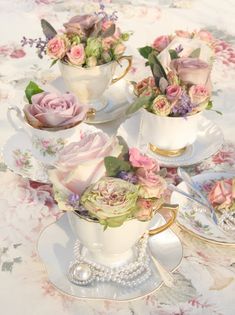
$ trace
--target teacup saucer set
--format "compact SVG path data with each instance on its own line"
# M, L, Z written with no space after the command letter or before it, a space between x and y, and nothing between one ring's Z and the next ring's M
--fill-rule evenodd
M45 20L41 21L46 41L34 40L40 56L46 54L52 58L52 64L58 62L65 85L58 79L52 92L30 81L25 90L26 99L23 111L16 107L9 107L8 120L17 132L4 144L3 153L6 165L16 173L35 181L52 184L54 196L59 208L66 213L61 219L49 226L42 232L38 242L38 252L46 268L50 282L61 291L77 298L117 300L124 301L136 299L154 292L164 283L169 287L175 284L172 272L178 268L183 256L182 242L169 227L176 221L184 228L205 240L226 245L235 245L234 225L235 221L233 192L234 188L233 174L223 173L202 174L190 179L181 167L198 163L218 151L223 141L223 136L219 128L212 122L203 117L203 111L212 108L210 75L213 61L213 49L200 32L175 34L158 37L151 46L146 46L139 49L140 54L146 59L146 66L150 67L152 75L139 82L126 83L123 79L131 67L132 57L124 56L125 44L131 34L122 32L116 24L116 13L109 15L102 10L94 15L75 16L64 24L65 31L59 33ZM120 126L116 135L111 137L93 125L113 120L121 116L127 118ZM179 167L179 174L184 181L177 187L168 185L165 177L166 171L165 167ZM225 191L232 196L226 204L218 202L216 193ZM166 188L174 190L170 204L164 202ZM124 62L128 63L120 77L115 77L116 68ZM168 214L166 221L159 212L161 208ZM23 44L31 43L29 39L23 38Z

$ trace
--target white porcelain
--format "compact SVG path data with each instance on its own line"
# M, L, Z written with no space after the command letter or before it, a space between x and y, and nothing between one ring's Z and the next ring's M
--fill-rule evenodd
M116 83L109 86L105 91L103 95L106 100L107 98L107 106L102 109L97 111L95 115L91 117L87 117L86 123L93 124L99 124L109 122L114 120L120 117L124 116L129 104L133 102L133 93L132 86L129 82L124 79L121 79ZM52 91L59 92L57 91L65 92L67 91L64 84L62 77L58 77L51 85L47 85L47 89Z
M187 148L183 154L177 157L166 157L152 152L149 148L150 138L153 132L151 128L149 128L149 132L144 135L143 136L141 123L142 121L142 110L140 110L120 125L117 134L123 137L127 143L129 147L136 147L144 153L156 159L163 166L174 167L192 165L198 163L212 155L217 152L220 148L224 141L222 132L218 126L211 121L202 116L201 115L200 125L195 142ZM174 130L171 131L174 133Z
M148 139L149 142L154 145L163 150L176 150L181 149L187 147L195 142L202 115L199 113L185 118L183 117L177 117L159 116L149 112L146 110L141 110L142 118L142 124L141 128L143 137Z
M47 173L47 169L42 162L38 161L32 154L32 145L30 139L25 132L20 131L15 134L9 138L3 147L2 151L4 164L5 163L8 169L21 176L35 181L45 183L49 183L49 179Z
M66 85L68 89L76 95L81 103L87 104L91 107L98 111L105 107L107 104L107 100L103 94L110 84L114 83L118 80L113 79L118 63L117 61L113 61L99 66L85 68L80 66L70 65L59 61L59 67L63 78ZM120 76L123 77L127 73L131 64L130 60L127 67L124 71L124 75ZM122 57L123 59L126 57Z
M159 289L163 283L154 263L150 265L152 273L150 278L139 286L128 288L121 286L112 282L104 283L99 282L88 286L78 286L70 282L67 277L68 270L70 262L74 259L73 252L73 247L76 240L76 236L72 231L70 223L69 225L67 213L56 222L49 226L42 232L38 241L38 253L46 269L49 279L53 286L63 293L83 300L88 299L104 300L127 301L137 299L143 297L152 293ZM169 229L160 234L150 237L148 243L148 252L152 254L168 271L174 271L179 265L182 259L183 253L182 245L178 237ZM165 223L164 219L158 214L153 222L153 227L161 225Z
M177 217L177 221L180 225L180 226L196 236L205 240L219 244L228 245L235 245L235 231L226 232L212 221L209 211L192 201L190 201L185 197L173 191L171 198L171 202L179 204L179 212ZM191 177L200 186L203 192L202 185L211 181L212 180L218 180L224 178L230 178L235 177L235 172L226 173L220 172L208 172ZM185 182L181 182L177 187L186 192L189 193L189 191Z
M38 129L33 127L25 120L23 115L19 108L15 106L8 108L7 117L9 122L13 128L17 131L22 131L26 133L30 139L32 144L31 150L33 155L39 160L44 163L53 164L55 160L58 153L60 152L73 136L78 135L82 132L83 129L86 129L86 126L83 122L73 127L61 130ZM16 117L11 116L13 111L16 112ZM76 140L80 140L78 136Z

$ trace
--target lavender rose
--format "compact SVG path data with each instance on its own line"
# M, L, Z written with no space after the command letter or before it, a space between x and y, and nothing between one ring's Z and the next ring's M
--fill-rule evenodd
M82 36L88 37L95 27L95 25L98 21L98 19L96 16L87 14L88 15L78 15L73 17L68 21L70 22L65 23L64 26L68 34L76 34L82 37L84 37Z
M56 169L50 171L50 178L55 188L61 191L67 192L68 195L72 193L78 194L80 196L83 192L90 184L94 183L104 176L106 171L104 163L104 158L107 156L112 156L117 157L121 152L122 148L115 137L109 138L105 133L101 132L92 133L85 135L79 142L73 142L66 146L60 153L56 165Z
M174 102L175 101L181 96L182 90L180 86L178 85L170 85L166 88L166 92L167 98L170 102Z
M170 66L171 69L176 72L180 79L181 80L185 83L194 84L207 84L210 79L210 75L211 69L208 63L205 62L197 58L179 58L171 61Z
M23 110L26 118L30 125L36 128L51 128L60 127L71 126L75 125L84 119L86 115L88 108L87 106L78 103L74 95L70 93L63 94L59 94L47 92L42 92L32 96L32 104L26 104Z

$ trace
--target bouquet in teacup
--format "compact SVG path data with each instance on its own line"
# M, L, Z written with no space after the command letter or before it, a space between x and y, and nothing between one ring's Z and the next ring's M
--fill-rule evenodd
M85 67L92 67L110 62L114 60L118 60L123 54L126 48L124 42L128 40L131 33L127 32L123 33L117 25L117 16L116 11L109 15L105 12L103 4L100 7L100 11L93 14L78 15L71 18L68 22L64 23L64 30L57 32L49 22L43 19L40 21L46 39L34 39L23 37L21 42L23 46L28 45L36 47L40 58L47 54L53 61L52 65L56 63L59 60L67 64Z
M166 183L164 177L164 171L160 169L156 161L142 154L135 148L128 148L122 138L116 137L109 137L102 132L96 132L85 136L81 141L71 143L64 148L60 153L54 170L50 170L49 175L54 188L55 198L61 210L76 211L78 215L87 220L97 221L105 227L103 228L121 226L126 220L135 219L142 221L149 221L163 203L163 194L166 188Z
M160 116L183 117L196 114L206 109L212 109L211 92L211 78L210 78L214 56L213 50L209 40L209 34L205 31L195 32L191 33L182 31L178 31L173 35L164 35L156 38L152 45L143 47L139 49L140 54L146 59L146 66L150 66L152 75L137 83L133 82L134 88L134 92L137 97L136 101L131 105L127 112L129 114L134 112L142 107L152 113Z

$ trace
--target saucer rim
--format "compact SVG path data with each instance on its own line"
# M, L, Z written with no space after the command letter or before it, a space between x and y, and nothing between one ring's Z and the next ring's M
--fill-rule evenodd
M195 237L203 241L211 244L218 245L226 247L235 247L235 239L233 243L226 241L217 241L214 239L207 238L206 236L201 236L203 235L198 234L189 228L184 225L183 223L179 222L179 218L177 215L176 224L176 225L186 232ZM191 177L195 180L200 177L215 174L213 175L218 175L218 177L221 177L226 174L229 175L231 174L231 176L234 175L235 177L235 171L233 172L224 172L218 171L220 172L213 171L209 172L205 172ZM171 198L171 202L172 200L172 198L173 194L177 194L173 192ZM181 211L181 207L179 207L179 212ZM178 186L182 183L184 183L184 181L182 181Z
M40 233L37 240L35 247L36 252L39 259L47 276L47 279L53 287L57 290L62 294L80 301L80 300L91 301L101 301L123 303L139 300L153 294L159 290L164 284L164 283L161 279L161 281L157 287L151 291L143 295L140 295L133 298L123 299L116 299L97 297L98 298L85 297L81 297L71 294L68 293L54 284L51 279L45 263L43 258L41 257L39 249L39 244L42 234L51 226L59 222L66 213L65 213L57 220L46 226ZM169 272L174 273L179 268L183 260L184 256L184 252L183 243L180 236L170 228L169 229L174 235L178 240L181 248L181 255L179 263ZM159 213L157 214L165 220L163 216Z

